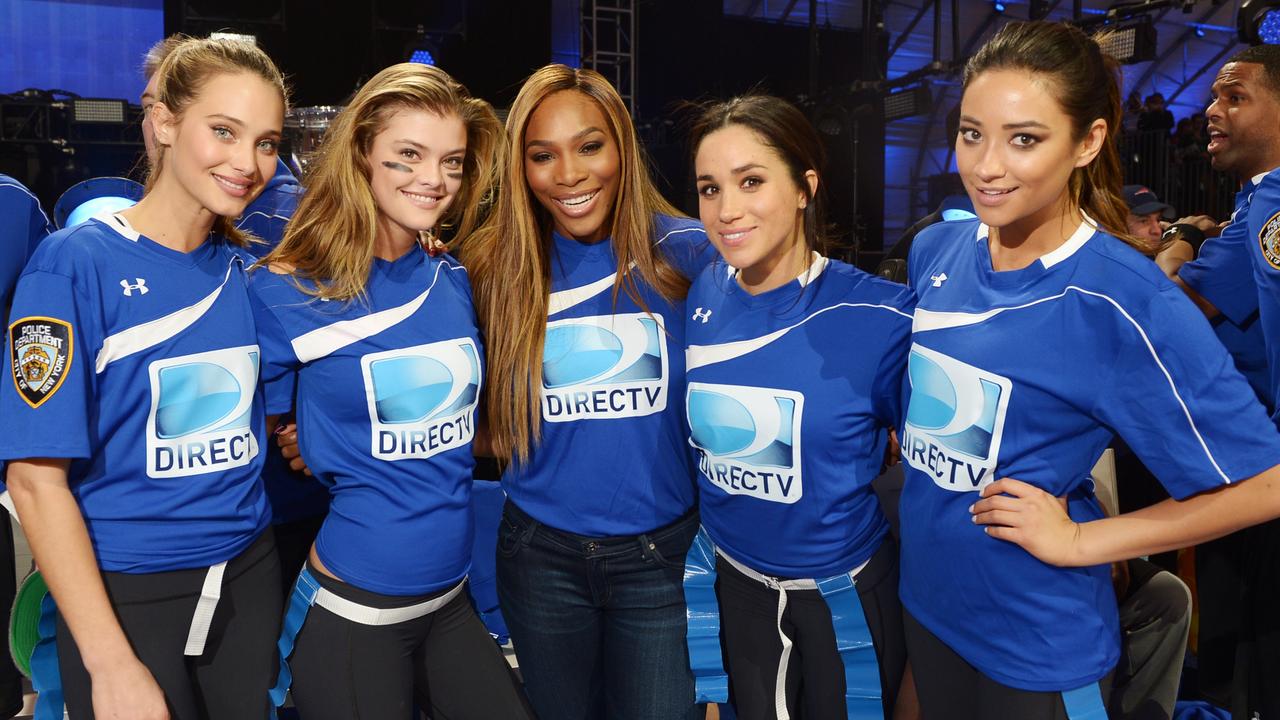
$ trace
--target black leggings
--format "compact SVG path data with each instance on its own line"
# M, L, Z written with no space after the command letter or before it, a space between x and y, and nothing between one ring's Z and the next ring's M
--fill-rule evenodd
M279 635L282 612L278 558L270 529L226 566L220 598L212 621L203 655L196 657L183 656L188 634L207 570L197 569L145 574L102 573L115 613L139 660L148 668L164 693L172 720L245 720L268 717L270 706L268 694L278 667L275 644ZM91 681L61 614L57 620L57 648L67 710L72 719L93 718Z
M477 720L519 720L532 717L509 665L470 605L468 593L463 592L435 612L393 625L369 626L345 619L317 605L311 608L299 632L290 665L293 674L292 695L299 715L306 720L410 720L415 702L434 720L473 718ZM372 593L328 577L309 565L310 571L324 588L347 600L370 607L389 608L414 605L446 594L450 588L427 596L401 597Z
M796 720L847 717L845 667L837 649L830 608L818 590L787 590L787 605L780 621L777 615L780 593L741 573L719 555L717 559L717 585L726 663L733 706L742 720L771 720L777 717L777 678L782 654L781 629L792 643L782 694L789 715ZM856 590L878 659L884 718L892 717L907 658L898 595L897 544L888 537L856 578Z

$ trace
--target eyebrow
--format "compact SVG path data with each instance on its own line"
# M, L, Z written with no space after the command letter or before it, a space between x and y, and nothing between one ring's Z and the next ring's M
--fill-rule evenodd
M594 133L603 133L603 130L593 125L578 132L570 138L570 143L580 140ZM535 146L544 147L551 147L556 144L551 141L534 139L526 142L526 148Z
M1019 122L1002 124L1002 129L1010 130L1028 128L1039 128L1048 130L1048 127L1042 123L1034 120L1028 120ZM983 125L980 121L968 115L962 115L960 119L963 122L979 126Z
M421 151L427 151L431 148L423 144L407 138L404 138L394 141L396 143L401 143L409 145ZM461 147L442 154L445 157L465 152L465 147Z
M757 163L749 163L736 168L735 168L730 171L730 175L738 175L754 169L767 169L764 165ZM707 174L697 176L696 181L713 180L712 176Z

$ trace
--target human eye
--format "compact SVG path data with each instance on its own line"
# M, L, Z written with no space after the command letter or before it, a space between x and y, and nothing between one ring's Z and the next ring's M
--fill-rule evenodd
M697 191L700 199L710 199L716 195L719 190L718 186L712 183L707 183L705 184L699 185Z
M741 187L745 190L751 190L755 189L764 183L763 179L757 176L746 176L741 183Z
M603 147L603 142L597 140L588 142L581 146L580 153L586 155L593 154L600 151Z
M212 131L215 137L222 140L229 140L234 139L234 132L228 127L220 125L212 127Z
M1033 135L1026 133L1019 133L1012 136L1011 143L1016 147L1025 148L1029 148L1039 142L1039 138Z
M398 153L402 158L410 160L416 160L420 157L418 152L411 148L402 148Z
M274 154L278 151L279 141L272 139L263 139L258 142L258 147L259 151L269 154Z
M447 168L453 170L457 170L462 168L464 163L464 158L461 156L451 156L444 159L442 164Z
M961 140L967 143L974 144L981 141L981 133L973 128L961 128L958 133Z
M539 151L529 155L529 160L535 163L540 164L550 161L552 158L552 154L544 151Z

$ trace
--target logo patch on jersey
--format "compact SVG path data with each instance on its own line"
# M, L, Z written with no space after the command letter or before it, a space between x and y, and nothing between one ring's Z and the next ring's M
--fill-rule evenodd
M711 482L726 493L746 495L773 502L790 504L800 499L803 493L801 469L800 443L804 396L793 391L743 386L690 382L687 393L686 404L691 431L690 443L700 451L699 469Z
M58 319L43 317L27 317L14 322L10 327L12 374L19 394L30 407L37 408L49 399L60 388L73 355L73 333L71 325Z
M256 344L154 361L148 368L152 401L147 427L147 475L153 478L183 477L228 470L248 464L260 452L251 422L259 367L259 349Z
M544 348L542 404L543 418L549 422L564 422L581 419L602 419L646 416L664 410L667 404L668 355L662 316L634 313L559 320L548 323Z
M1262 255L1274 269L1280 270L1280 211L1271 217L1263 226L1259 233L1259 242Z
M964 363L920 345L913 345L909 356L908 371L912 389L901 445L903 458L913 467L929 475L940 488L960 492L977 491L993 481L1012 384L1008 379Z
M374 458L391 461L411 458L422 459L468 444L474 437L475 410L479 396L481 380L478 349L469 337L365 355L361 360L372 430L371 453Z

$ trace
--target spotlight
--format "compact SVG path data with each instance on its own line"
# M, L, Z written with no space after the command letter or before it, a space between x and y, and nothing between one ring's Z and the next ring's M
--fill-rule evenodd
M405 46L405 55L409 62L430 65L437 65L441 55L440 50L441 45L436 37L424 31L422 26L418 26L417 36Z
M927 84L923 84L884 96L883 103L884 121L889 122L928 113L932 108L932 94Z
M967 194L946 196L939 208L943 221L966 220L976 218L973 204Z
M132 206L144 195L144 187L133 180L117 177L105 177L87 180L76 184L63 193L54 205L54 220L59 228L73 227L95 216L105 213L114 213Z
M995 0L994 4L994 8L995 12L999 13L1003 13L1006 11L1006 7L1005 3L999 0Z
M1206 35L1206 31L1201 27L1197 26L1194 30L1195 36L1199 38L1204 38Z
M1239 9L1237 17L1237 27L1239 40L1250 45L1267 44L1280 44L1280 0L1244 0Z
M408 62L429 65L435 65L435 59L430 50L424 49L417 49L412 52Z
M1110 26L1099 35L1098 39L1103 51L1115 58L1123 64L1134 64L1154 60L1157 53L1157 33L1150 17L1144 16L1134 21Z

